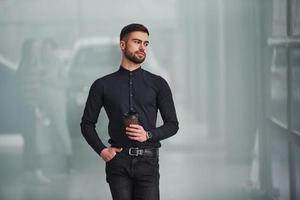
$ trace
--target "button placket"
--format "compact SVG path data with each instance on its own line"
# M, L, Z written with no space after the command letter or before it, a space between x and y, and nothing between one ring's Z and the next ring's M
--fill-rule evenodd
M130 105L130 109L131 111L135 110L133 108L133 74L131 71L129 74L129 92L130 100L129 105L130 103L129 107Z

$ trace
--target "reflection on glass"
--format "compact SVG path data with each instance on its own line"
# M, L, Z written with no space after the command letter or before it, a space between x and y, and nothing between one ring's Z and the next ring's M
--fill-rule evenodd
M287 18L286 19L287 9L287 4L286 0L274 0L273 3L273 17L272 32L272 36L286 36L287 34L287 22L286 24Z
M278 137L272 137L271 148L272 155L271 159L272 173L273 195L274 199L290 199L290 187L289 180L288 149L288 142L285 140L281 140L283 139Z
M68 124L70 132L77 136L81 136L80 130L78 127L78 122L80 122L82 114L88 94L89 88L93 81L100 77L108 74L118 69L119 65L119 59L120 53L118 43L118 41L115 41L111 38L103 37L99 37L95 38L91 37L92 38L82 38L75 42L75 48L74 52L69 69L69 86L67 91L68 93L68 109L67 107ZM102 111L99 116L98 120L98 124L96 130L100 133L107 133L108 119L105 112ZM104 141L108 141L108 135L104 134L100 134L101 139Z
M90 67L94 67L99 69L101 67L115 67L114 65L112 66L112 64L114 64L118 58L115 56L119 55L118 48L117 44L116 46L111 45L111 46L106 45L98 46L94 45L94 46L83 48L79 51L77 57L74 58L74 62L75 68L84 68L85 71L86 69L86 64Z
M296 132L300 135L300 48L293 48L291 51L290 58L290 62L292 73L292 93L291 98L292 98L291 125L292 130Z
M271 119L282 126L286 127L287 121L287 64L286 49L282 47L275 47L273 51L272 59L271 74Z
M291 12L292 16L292 34L294 35L298 35L299 37L300 33L300 0L292 0L292 14Z

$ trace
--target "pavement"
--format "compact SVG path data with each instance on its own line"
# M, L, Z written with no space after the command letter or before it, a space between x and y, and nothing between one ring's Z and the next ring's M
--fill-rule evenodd
M224 145L215 143L211 144L204 139L203 133L205 130L204 126L194 124L195 127L190 127L188 132L182 130L173 138L162 142L162 147L160 150L160 191L162 200L245 200L249 199L247 195L247 184L250 174L250 166L242 162L228 161ZM45 159L45 165L48 166L42 173L32 172L24 172L22 161L22 148L10 147L6 145L0 147L0 200L46 200L50 199L65 200L107 200L111 199L109 188L105 180L104 163L88 145L82 137L73 138L73 155L71 159L71 165L67 168L66 162L60 157Z

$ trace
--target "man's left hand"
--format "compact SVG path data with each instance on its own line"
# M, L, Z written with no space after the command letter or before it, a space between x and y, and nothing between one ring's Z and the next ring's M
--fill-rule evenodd
M129 139L134 140L141 142L145 142L148 138L147 137L147 133L142 126L135 124L130 124L129 127L126 127L126 133Z

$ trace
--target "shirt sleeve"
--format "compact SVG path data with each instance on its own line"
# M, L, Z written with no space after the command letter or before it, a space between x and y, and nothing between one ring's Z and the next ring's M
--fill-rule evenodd
M96 125L100 112L101 109L103 105L103 88L99 82L95 81L92 85L89 92L81 122L81 131L88 144L92 147L95 152L99 155L104 148L106 148L106 147L100 139L96 130Z
M172 95L171 90L168 84L164 79L160 77L159 92L158 91L157 102L158 108L160 111L163 121L163 125L153 130L150 130L152 134L152 138L151 140L155 142L158 141L165 139L172 136L176 134L179 128L178 124L179 125L177 117L173 99Z

